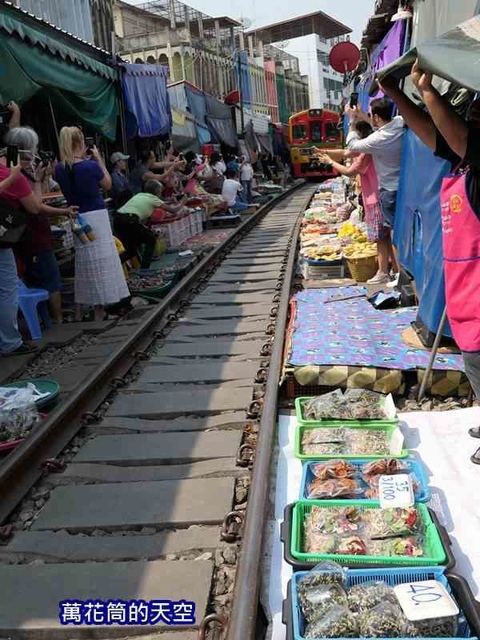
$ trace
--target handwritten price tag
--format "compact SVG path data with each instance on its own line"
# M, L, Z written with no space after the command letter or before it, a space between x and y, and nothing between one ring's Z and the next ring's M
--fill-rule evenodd
M414 495L411 477L409 474L400 474L398 475L382 475L379 479L379 498L381 508L406 508L414 505Z
M406 617L413 622L435 618L441 618L459 615L459 609L455 602L441 583L435 580L430 580L421 582L402 584L394 587L395 594Z

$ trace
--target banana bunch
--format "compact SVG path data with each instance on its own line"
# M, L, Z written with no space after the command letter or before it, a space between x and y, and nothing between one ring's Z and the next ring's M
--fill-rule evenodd
M331 246L319 247L311 247L302 249L302 255L306 258L314 260L332 261L341 259L341 252L340 248L330 245Z
M348 258L356 259L374 257L377 255L377 249L376 244L363 241L359 242L357 241L343 248L343 254Z

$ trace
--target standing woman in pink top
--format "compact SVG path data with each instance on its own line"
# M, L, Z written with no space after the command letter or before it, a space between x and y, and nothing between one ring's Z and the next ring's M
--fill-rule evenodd
M384 227L377 176L372 156L367 154L362 154L356 157L349 168L332 159L327 153L320 153L319 158L322 163L332 166L339 173L348 177L360 176L363 205L367 230L368 241L377 243L378 250L379 269L377 275L371 279L371 283L375 284L377 278L381 275L388 274L389 269L388 261L389 257L387 252L380 250L383 246L381 241L385 239L387 231ZM368 137L373 131L372 127L367 121L357 121L355 125L356 132L361 139ZM338 157L346 153L340 150L328 152Z

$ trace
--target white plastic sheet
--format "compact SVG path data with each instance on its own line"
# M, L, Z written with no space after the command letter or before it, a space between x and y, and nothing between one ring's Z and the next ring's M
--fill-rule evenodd
M425 464L432 495L430 505L436 512L451 538L453 551L457 562L455 571L466 578L475 596L480 595L480 546L477 541L480 528L480 503L477 492L480 481L480 466L470 463L470 457L480 445L480 440L475 440L468 435L468 428L480 425L480 407L446 412L418 412L400 415L401 428L405 438L405 446ZM278 459L276 477L274 520L270 523L269 574L265 579L268 602L264 603L272 619L271 640L285 640L285 628L282 622L282 604L291 574L291 568L283 561L283 549L280 540L280 529L285 505L298 499L303 465L294 456L293 442L297 422L294 416L280 415L278 429Z

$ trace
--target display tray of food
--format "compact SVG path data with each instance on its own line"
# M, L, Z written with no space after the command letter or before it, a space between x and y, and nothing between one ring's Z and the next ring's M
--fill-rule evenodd
M299 424L310 425L320 424L326 420L358 421L375 420L392 423L398 423L397 412L391 394L387 396L364 389L348 389L344 391L337 389L334 391L317 397L299 397L295 401L296 416Z
M284 546L284 559L298 570L311 568L323 560L332 560L343 565L361 568L379 566L445 566L450 569L456 564L450 548L450 542L447 532L439 523L436 515L422 503L406 508L381 509L379 505L360 500L300 500L285 507L281 536Z
M286 598L283 603L282 620L286 627L286 640L351 637L402 638L412 637L421 638L471 638L480 636L480 619L476 603L468 585L463 578L440 567L354 569L337 567L336 563L325 562L308 572L296 572L288 583ZM408 593L415 611L404 604L402 595ZM436 609L424 608L433 602L438 604Z
M334 459L321 462L315 461L304 463L299 497L301 500L360 499L374 503L380 499L380 477L385 476L395 476L401 477L409 475L415 502L429 502L431 495L424 468L420 461L409 458L400 460L395 458L384 458L376 460L356 460Z

